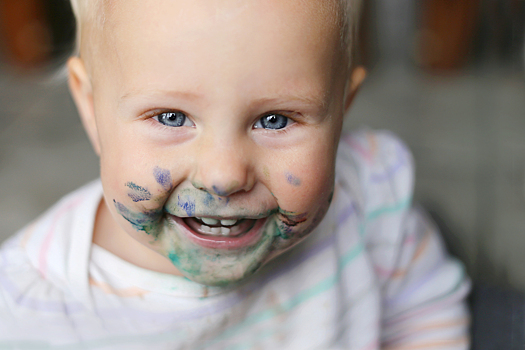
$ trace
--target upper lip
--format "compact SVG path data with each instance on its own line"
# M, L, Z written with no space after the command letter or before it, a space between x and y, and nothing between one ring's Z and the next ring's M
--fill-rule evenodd
M175 216L181 218L206 218L218 220L252 220L263 219L268 217L278 212L277 210L273 210L268 212L258 214L240 215L220 215L209 213L194 213L190 216L186 215L179 215L173 214L168 212L169 215Z
M248 216L231 216L227 217L223 216L206 216L194 215L196 216L188 217L189 218L193 218L200 219L204 218L205 219L224 220L235 220L239 221L244 220L252 220L261 219L266 217L268 216L260 216L256 217Z

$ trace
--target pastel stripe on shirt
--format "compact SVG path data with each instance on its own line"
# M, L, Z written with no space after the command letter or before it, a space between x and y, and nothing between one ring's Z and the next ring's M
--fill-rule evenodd
M53 348L82 349L114 348L119 349L250 349L254 348L271 349L468 349L468 315L463 301L470 286L461 265L447 255L436 228L421 210L412 208L413 168L410 153L396 137L386 132L361 131L342 138L338 154L334 200L325 218L308 239L289 252L271 262L253 277L237 288L220 290L201 286L186 280L141 269L116 257L102 248L81 243L90 241L95 211L102 194L100 183L96 182L67 197L38 220L27 235L20 234L3 245L0 269L0 347L35 349ZM79 259L71 256L70 251L78 251Z

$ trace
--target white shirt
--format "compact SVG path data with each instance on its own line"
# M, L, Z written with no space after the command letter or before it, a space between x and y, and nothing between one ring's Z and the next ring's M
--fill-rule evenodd
M238 287L207 287L181 277L150 271L124 261L91 242L96 211L102 197L102 188L99 181L87 185L64 198L33 223L4 243L0 253L0 348L5 349L357 349L468 349L468 314L464 301L469 289L469 282L462 265L448 256L436 229L422 211L412 208L413 168L411 155L400 141L389 133L362 131L342 138L338 152L334 200L325 218L304 242L272 261Z

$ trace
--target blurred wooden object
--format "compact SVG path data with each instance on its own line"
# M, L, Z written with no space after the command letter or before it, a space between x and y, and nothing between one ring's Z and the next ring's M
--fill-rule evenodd
M418 48L417 57L420 65L424 68L442 71L458 69L466 63L473 44L476 26L480 11L480 0L424 0L421 5L422 9L421 25L418 40Z
M42 0L0 0L0 45L2 45L3 56L11 63L21 68L32 68L37 67L46 61L50 55L52 43L51 33L47 24L45 5Z

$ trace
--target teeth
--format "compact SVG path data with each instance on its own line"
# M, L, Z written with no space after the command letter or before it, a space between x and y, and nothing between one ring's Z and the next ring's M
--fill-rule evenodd
M209 226L214 226L219 224L219 223L224 226L232 226L236 224L238 220L236 219L227 219L219 220L211 218L201 217L197 217L197 219L201 220L203 223Z
M226 236L237 236L240 232L240 226L235 226L239 220L235 219L229 219L219 220L211 218L200 217L196 217L196 219L201 220L204 224L201 225L200 229L201 233L206 234L217 236L219 235Z
M200 231L201 230L203 232L208 233L212 233L212 231L210 227L205 225L201 225Z
M223 226L232 226L236 224L238 220L234 219L225 219L220 221Z
M198 218L202 221L207 225L214 226L212 225L217 225L219 222L220 221L212 218Z

